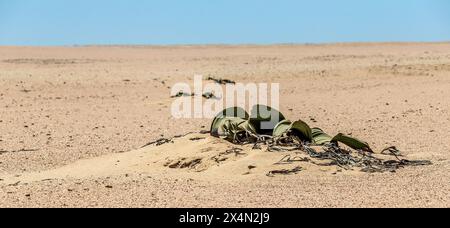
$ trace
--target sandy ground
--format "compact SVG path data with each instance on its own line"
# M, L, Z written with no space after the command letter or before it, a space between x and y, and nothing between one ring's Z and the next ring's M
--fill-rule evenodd
M100 47L0 47L0 206L5 207L450 207L450 191L450 47L450 43L412 44L358 44L258 46ZM197 141L190 140L195 134L180 138L177 142L159 147L140 148L150 141L208 129L211 119L173 119L170 114L170 87L177 82L191 82L195 74L226 78L241 82L277 82L281 84L281 111L291 119L303 119L333 134L340 132L354 135L369 142L376 151L395 144L409 159L432 160L433 166L403 168L396 173L370 174L356 172L338 172L332 168L317 167L299 164L304 170L293 175L269 177L265 175L283 155L245 149L242 155L219 154L233 146L225 142L207 136ZM225 162L195 165L195 159L213 158L225 155ZM185 161L189 161L185 168L172 168Z

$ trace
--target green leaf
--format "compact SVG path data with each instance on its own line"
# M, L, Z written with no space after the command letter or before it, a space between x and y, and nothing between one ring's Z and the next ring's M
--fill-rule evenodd
M312 140L312 130L308 124L307 125L304 121L298 120L300 121L297 121L292 124L292 127L291 131L302 139L306 140L309 142L313 141Z
M263 105L255 105L251 111L250 122L255 128L258 134L271 135L273 134L273 131L276 125L285 119L284 115L277 110L267 106Z
M273 132L273 136L276 137L280 137L289 132L297 136L301 139L306 140L310 142L312 141L312 135L311 128L304 122L300 120L293 123L291 121L287 120L283 120L276 126Z
M353 149L357 150L361 150L374 153L372 152L374 151L370 148L369 144L356 138L351 137L340 133L332 139L332 142L336 142L334 143L340 142L348 146Z
M280 137L284 134L288 132L292 127L292 122L288 120L284 120L276 125L273 132L273 136L276 137Z
M242 124L246 123L248 121L237 117L227 117L220 121L221 125L219 128L219 134L222 133L221 135L224 136L231 133L236 134L244 130L244 129L242 126Z
M248 133L256 134L255 133L253 126L247 120L236 117L228 117L223 119L222 118L221 125L217 133L218 137L223 137L227 140L234 143L239 143L243 142L247 140L249 136Z
M228 108L224 110L216 116L212 123L210 130L212 136L219 137L219 131L220 129L228 119L233 118L239 118L244 121L249 119L249 115L244 109L237 107L231 107L233 108Z
M324 132L322 129L318 128L314 128L312 129L312 133L313 143L316 145L321 146L331 142L332 141L332 137Z

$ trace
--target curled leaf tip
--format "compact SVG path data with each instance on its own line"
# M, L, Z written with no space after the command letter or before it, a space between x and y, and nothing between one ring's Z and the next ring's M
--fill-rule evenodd
M373 151L370 147L368 143L353 137L348 136L341 133L340 133L334 137L331 142L338 143L342 143L348 146L353 149L358 150L360 150L373 153Z

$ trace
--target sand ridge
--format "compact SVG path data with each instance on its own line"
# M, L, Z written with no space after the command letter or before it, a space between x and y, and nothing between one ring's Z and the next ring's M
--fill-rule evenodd
M311 163L307 155L302 153L289 151L283 152L270 152L265 149L253 149L251 145L237 146L222 139L213 137L207 134L189 134L183 137L173 139L162 145L152 145L133 151L122 153L106 155L100 157L78 161L72 164L58 168L44 171L15 174L3 177L3 184L30 183L56 179L89 179L104 178L110 176L115 176L139 174L157 174L175 177L189 177L197 179L210 180L230 180L280 176L307 172L308 175L335 174L342 172L357 174L357 170L347 171L335 166L320 166L320 160L315 164ZM287 161L288 156L291 161Z

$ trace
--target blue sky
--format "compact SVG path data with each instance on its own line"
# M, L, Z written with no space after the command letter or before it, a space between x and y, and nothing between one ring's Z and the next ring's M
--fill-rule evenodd
M0 0L0 45L75 45L98 44L236 44L309 43L352 42L406 41L450 41L450 0L271 0Z

